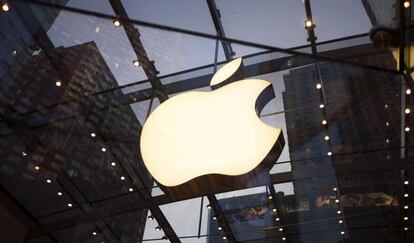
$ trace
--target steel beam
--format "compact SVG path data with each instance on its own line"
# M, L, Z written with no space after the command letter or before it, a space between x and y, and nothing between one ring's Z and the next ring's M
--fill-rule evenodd
M223 211L215 195L207 195L208 200L210 205L214 211L217 218L218 224L222 227L223 233L227 238L228 241L232 243L236 243L237 242L235 237L232 231L229 223L227 220L226 216Z
M134 25L129 19L128 15L120 0L109 0L110 3L115 13L119 18L118 20L122 23L121 24L125 31L129 41L136 55L138 60L151 84L151 85L155 92L157 98L162 102L168 99L168 95L165 93L164 88L161 82L157 76L158 72L154 66L154 62L150 60L148 56L140 39L140 34L138 30Z
M222 37L226 37L223 26L221 21L221 17L220 12L216 5L215 0L207 0L208 7L218 36ZM227 60L231 60L235 53L232 49L231 44L230 42L226 41L221 41L226 59Z

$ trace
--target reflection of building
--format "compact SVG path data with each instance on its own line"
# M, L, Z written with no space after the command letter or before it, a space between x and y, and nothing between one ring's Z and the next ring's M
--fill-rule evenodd
M4 75L10 66L16 61L20 61L39 49L38 43L36 43L43 33L47 32L47 31L53 23L60 10L52 8L39 6L17 1L9 2L10 8L9 12L3 12L0 15L0 78ZM64 5L66 4L67 0L62 0L52 1L48 0L45 2L52 2Z
M93 207L91 202L98 203L115 195L128 194L133 182L141 181L144 186L152 185L140 159L136 134L140 133L141 127L130 106L117 103L124 96L119 89L99 95L95 93L117 87L117 83L93 41L68 48L53 49L53 56L48 56L42 51L25 59L9 68L1 83L1 104L2 118L8 125L3 124L0 128L3 138L0 142L5 150L0 151L0 156L7 159L2 162L0 181L19 202L26 202L22 206L36 218L61 212L67 208L66 203L70 200L85 211ZM143 236L147 211L143 210L135 213L108 218L105 223L97 224L97 231L102 231L105 240L111 241L110 235L115 235L127 242L140 241ZM70 197L62 201L50 187L45 187L45 177L55 178L65 191ZM90 234L71 234L59 235L65 240L71 239L77 242L89 241ZM128 200L144 200L136 193L130 193ZM37 191L37 197L30 197L30 191ZM27 156L19 156L23 151L27 152ZM126 176L125 181L118 180L122 176ZM40 166L40 170L36 172L35 165ZM112 232L105 235L103 231ZM116 166L110 166L113 161Z
M375 198L378 193L385 193L393 198L401 193L401 182L399 169L390 170L384 169L392 163L396 165L400 162L400 149L391 149L400 146L400 81L395 75L365 68L360 68L334 63L322 62L320 66L320 74L326 96L325 117L320 106L321 99L315 86L317 82L316 67L312 65L292 70L284 78L286 90L283 94L284 105L290 156L292 160L292 172L296 175L306 172L321 172L333 176L318 177L306 180L298 180L294 182L295 193L299 195L311 195L315 198L324 193L328 195L332 194L332 189L336 184L336 179L339 189L339 195L354 194L351 198L346 198L349 204L356 204L357 198L363 201L372 201L385 199L380 197ZM351 47L341 51L346 55L340 57L353 61L367 64L384 66L391 69L395 68L395 62L390 52L373 52L371 47L367 46L363 48ZM375 223L384 225L401 223L398 216L385 221L384 217L377 216ZM373 222L362 222L355 219L351 219L346 222L349 228L354 226L363 227L373 226ZM380 235L387 234L385 227L379 227L372 230ZM299 214L298 221L308 221L314 218ZM329 122L327 131L321 123L324 118ZM358 212L358 209L345 209L345 214ZM326 156L328 151L344 156ZM351 231L349 237L359 237ZM302 235L302 240L306 243L306 234ZM370 52L368 56L360 50ZM325 141L325 136L329 136L329 141ZM375 152L359 153L363 151L373 151ZM323 198L329 200L329 195ZM331 202L336 201L332 197ZM399 214L397 210L393 212Z

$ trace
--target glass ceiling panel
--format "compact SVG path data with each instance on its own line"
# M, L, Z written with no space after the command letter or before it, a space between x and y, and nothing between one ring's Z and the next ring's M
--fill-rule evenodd
M260 5L256 1L240 0L217 0L216 3L221 15L221 19L226 36L232 38L263 44L285 48L293 47L307 44L307 35L304 24L306 17L303 1L299 0L287 1L276 1L268 0L260 1ZM257 50L249 47L235 46L234 49L237 56L241 56L257 52Z
M141 67L137 67L133 65L133 60L136 60L136 56L122 27L115 27L112 21L91 16L84 15L63 11L61 11L53 24L47 33L50 39L55 47L68 47L93 41L101 53L113 76L117 79L118 86L147 79ZM113 11L108 1L101 0L91 6L95 6L93 10L109 14L114 15ZM70 3L72 7L82 8L85 4L85 1L71 0Z
M150 59L154 61L155 66L160 75L164 75L181 71L209 64L214 63L216 41L204 38L150 28L137 26L141 33L141 39L145 49ZM218 61L222 61L225 60L223 50L218 53Z
M310 2L312 11L313 21L316 26L315 28L315 32L318 42L335 39L358 34L367 33L371 30L372 26L366 10L360 0L349 0L345 1L337 0L312 0Z
M125 8L130 19L138 20L185 29L212 34L216 33L209 10L207 5L207 1L201 0L174 0L166 2L162 0L121 0Z

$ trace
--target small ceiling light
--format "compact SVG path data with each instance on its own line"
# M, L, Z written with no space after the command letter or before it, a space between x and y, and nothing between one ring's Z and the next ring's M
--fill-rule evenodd
M2 6L2 10L6 12L9 11L10 8L9 7L8 3L4 3Z
M333 155L331 154L333 153L329 151L327 154L329 156Z
M154 216L153 215L149 215L148 218L148 219L153 220L154 220Z
M212 218L214 221L218 219L216 218L218 217L214 216Z
M311 20L307 20L305 21L305 25L308 29L309 28L313 25Z
M335 188L334 186L333 191L337 191L338 190L336 186Z
M211 205L209 203L207 206L208 209L211 209Z
M326 120L322 120L321 124L322 123L324 126L325 124L326 126L327 122Z
M339 199L335 199L335 203L339 203L341 201Z
M277 212L277 209L275 208L272 209L273 212Z
M412 111L408 108L405 109L405 114L408 114Z
M327 135L324 137L325 141L327 141L331 138Z
M114 166L112 167L116 166L116 163L115 162L111 162L111 166Z
M17 50L15 49L12 50L12 54L13 56L17 55Z
M404 231L408 231L408 227L406 227L405 226Z
M225 240L228 238L225 236L222 237L224 241Z
M410 195L407 193L405 193L404 196L406 198Z
M72 207L73 205L70 203L67 204L68 207Z
M59 81L58 81L54 84L58 87L59 87L63 84Z
M106 152L106 148L104 147L102 147L101 150L102 152Z
M96 137L96 135L93 131L90 135L92 137Z
M339 209L337 212L337 214L341 214L342 213Z
M317 89L321 89L322 87L323 86L319 83L317 83L316 86Z
M390 126L390 123L388 121L384 124L388 127Z
M40 169L40 167L36 165L35 167L34 165L34 169L37 171L41 170Z
M222 227L220 226L218 226L218 230L221 231L222 229Z
M408 217L404 217L404 220L407 221L408 219Z
M138 60L134 60L133 63L133 65L137 67L141 65L140 64Z
M279 228L279 231L282 232L283 230L283 228Z
M49 184L52 182L51 179L48 179L45 181Z
M117 19L116 18L113 22L113 24L115 27L119 27L121 24L119 20Z
M341 235L344 235L346 233L343 231L341 231Z
M23 155L21 156L27 156L27 154L24 150L21 154Z
M278 217L277 216L275 220L277 221L280 221L280 218Z
M98 234L95 232L96 231L92 232L92 235L96 236Z
M406 89L406 94L409 95L411 94L411 89L407 88L409 89Z
M408 185L409 183L408 179L407 181L406 179L404 182L404 185Z
M272 195L269 195L268 198L270 200L274 199L273 198Z
M161 231L161 227L160 226L156 226L155 228L157 231Z
M339 220L338 223L341 224L343 223L343 220Z
M131 187L127 190L129 190L129 192L133 192L135 190Z
M388 138L384 141L388 144L390 143L390 140Z
M384 107L386 109L390 108L389 107L388 104L385 104Z
M408 205L405 205L404 208L405 209L407 210L409 207Z
M409 8L410 6L410 1L404 1L403 5L405 9L406 8Z
M405 129L405 132L409 132L410 131L410 127L405 127L404 131Z
M325 106L324 104L321 104L320 103L319 108L323 109Z
M286 237L282 237L282 240L285 241L286 241Z
M62 196L63 194L63 193L59 191L60 192L57 192L58 197L59 196Z
M126 179L124 178L126 177L122 176L121 175L120 180L124 181Z

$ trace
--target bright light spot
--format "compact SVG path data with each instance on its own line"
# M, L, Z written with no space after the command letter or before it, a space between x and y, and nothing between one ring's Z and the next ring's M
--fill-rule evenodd
M283 228L279 228L279 231L283 231Z
M327 121L326 120L322 120L322 124L325 125L327 124Z
M410 6L410 1L405 1L403 4L403 5L405 8L409 8Z
M343 223L343 220L339 220L338 223L341 224Z
M122 181L126 179L124 178L126 177L122 176L120 178Z
M54 84L59 87L63 84L59 81L58 81Z
M134 60L133 63L133 65L137 67L141 65L140 64L138 60Z
M323 86L319 83L317 83L316 86L317 89L321 89L322 87Z
M305 26L309 28L310 27L312 26L312 21L310 20L306 20L305 22Z
M409 95L411 94L411 89L406 89L406 94Z
M90 135L92 137L96 137L96 134L92 132Z
M35 167L34 165L34 169L38 171L40 170L40 167L36 165Z
M319 108L323 109L325 106L324 104L321 104L320 103Z
M67 204L68 207L72 207L73 205L70 203Z
M341 211L339 210L338 209L337 214L341 214Z
M330 138L327 134L324 138L327 142Z
M2 10L6 12L10 10L8 9L10 9L8 4L6 3L5 2L2 6Z
M115 27L119 27L121 24L119 20L114 20L113 23Z
M405 111L406 114L408 114L412 111L408 108L406 108Z
M58 192L57 194L58 196L62 196L64 194L62 192Z
M129 192L133 192L135 190L131 187L127 190L129 190Z
M112 167L116 166L116 163L115 162L111 162L111 166L114 166Z
M404 182L404 185L408 185L409 183L408 179L407 181L406 179Z
M49 184L52 182L51 179L48 179L45 181Z
M332 155L332 152L328 152L327 155L330 156Z
M106 148L104 147L102 147L101 150L102 152L106 152Z

